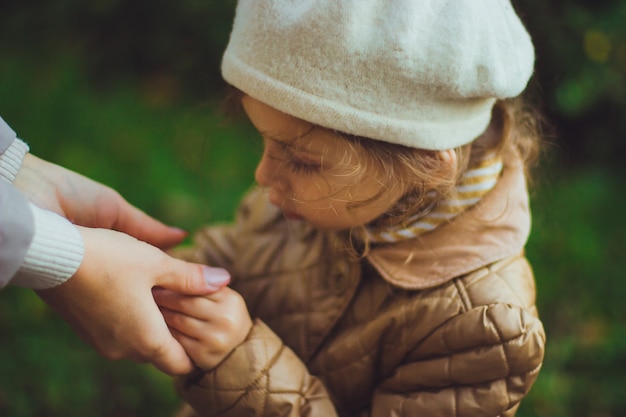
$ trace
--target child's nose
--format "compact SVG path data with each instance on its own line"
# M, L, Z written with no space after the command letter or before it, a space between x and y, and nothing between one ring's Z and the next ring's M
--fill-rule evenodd
M255 179L260 186L267 187L273 187L281 189L283 188L281 177L281 168L279 162L268 157L265 151L264 152L255 171Z

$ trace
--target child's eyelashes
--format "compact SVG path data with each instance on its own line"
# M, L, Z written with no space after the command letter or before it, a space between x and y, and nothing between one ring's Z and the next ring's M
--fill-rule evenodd
M274 159L282 161L288 169L297 174L308 174L319 173L322 168L321 163L312 161L308 161L300 158L296 156L289 151L283 150L282 157L275 157Z
M289 159L288 164L292 172L300 174L308 174L319 173L321 170L321 164L317 163L306 162L298 159L294 157Z
M312 174L321 172L322 168L321 162L307 160L303 159L296 155L291 146L290 146L278 141L267 141L266 139L265 143L268 158L277 161L281 161L293 172L299 174Z

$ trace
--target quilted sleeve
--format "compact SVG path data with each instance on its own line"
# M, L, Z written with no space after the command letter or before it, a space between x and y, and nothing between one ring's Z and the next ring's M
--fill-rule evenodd
M293 352L262 322L257 320L254 324L251 332L246 340L215 368L207 372L177 379L176 384L177 391L195 411L195 415L204 417L215 416L226 417L233 416L291 416L332 417L337 415L325 388L319 380L308 373L307 368Z
M537 376L543 359L545 338L543 327L538 318L520 307L503 304L495 304L474 308L447 321L421 343L402 366L398 367L392 376L377 387L369 415L373 417L394 416L436 416L476 417L513 416L520 402L529 390Z

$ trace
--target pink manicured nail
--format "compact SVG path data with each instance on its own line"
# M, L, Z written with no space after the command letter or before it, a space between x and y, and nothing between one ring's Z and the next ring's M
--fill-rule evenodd
M230 276L229 272L222 268L218 268L206 266L203 266L203 274L206 282L208 286L216 290L226 285L230 282Z

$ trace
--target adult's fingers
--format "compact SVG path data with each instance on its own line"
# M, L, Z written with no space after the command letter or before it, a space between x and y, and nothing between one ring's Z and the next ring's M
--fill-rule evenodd
M149 357L149 361L156 367L162 371L170 375L181 375L189 373L194 369L194 365L181 344L174 337L170 335L168 339L157 348Z
M205 295L218 291L230 282L230 274L224 268L218 268L192 263L182 261L170 257L168 261L169 271L159 276L155 284L163 288L183 294L192 295Z
M111 228L123 232L157 247L164 249L169 248L178 244L187 236L187 232L178 228L168 226L143 212L129 203L122 197L116 194L116 200L115 204L117 208L112 221Z

